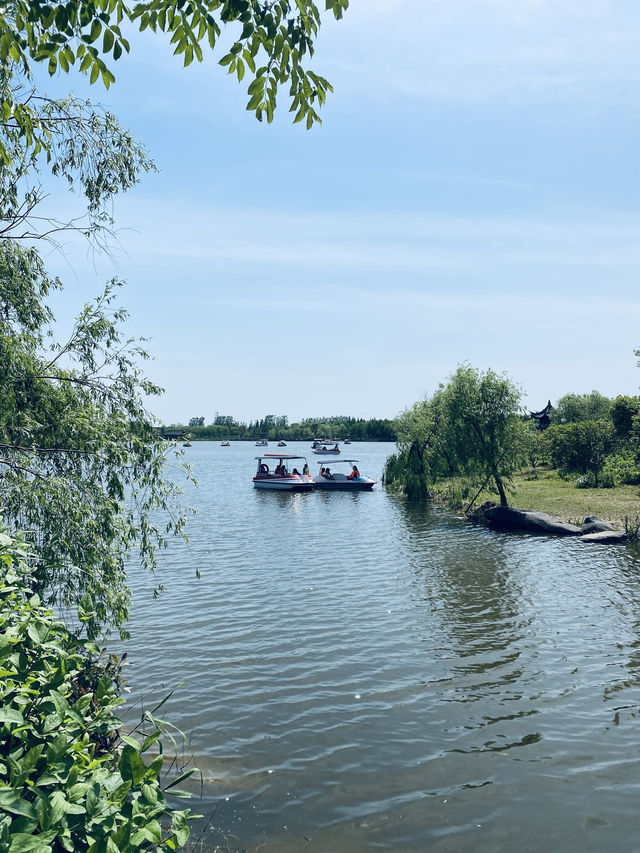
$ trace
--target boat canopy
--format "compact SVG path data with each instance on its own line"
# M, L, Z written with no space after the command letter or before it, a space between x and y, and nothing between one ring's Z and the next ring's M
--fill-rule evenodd
M343 464L345 463L354 464L359 461L355 459L337 459L333 456L331 459L319 460L315 460L317 464L322 465L328 465L332 466L338 464Z

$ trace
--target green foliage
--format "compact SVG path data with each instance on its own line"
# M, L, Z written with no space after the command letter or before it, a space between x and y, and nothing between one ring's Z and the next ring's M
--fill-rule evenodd
M552 414L552 424L576 423L582 421L589 421L604 420L609 417L612 401L597 391L594 390L587 394L579 394L569 393L559 399Z
M147 356L137 341L124 337L122 327L127 313L114 305L117 282L110 283L101 297L83 308L68 340L56 343L52 316L42 303L48 292L60 284L48 278L38 253L9 241L0 243L0 505L11 528L28 530L33 547L38 590L49 601L74 608L82 600L91 601L91 609L84 622L91 637L107 624L123 628L127 618L129 595L124 568L125 555L136 546L144 565L153 568L157 549L165 544L169 536L180 532L186 517L177 509L178 489L165 479L165 463L170 450L153 428L142 397L160 390L145 378L138 364ZM163 527L157 526L157 511L163 511Z
M308 418L300 422L289 424L287 416L283 415L278 416L270 415L249 424L237 421L231 416L216 414L213 423L205 426L193 424L191 419L188 425L192 438L203 440L246 440L262 438L306 441L319 437L339 441L349 438L355 441L393 441L396 436L394 422L383 419L358 419L346 416L336 416L320 418ZM184 428L184 425L172 425L172 427Z
M128 189L138 182L140 175L155 168L143 147L121 126L113 115L87 102L70 97L60 100L45 97L15 78L15 69L0 64L0 100L7 106L9 119L2 122L0 134L0 194L1 216L0 237L30 240L44 236L51 238L67 228L86 234L96 234L113 225L108 205L115 195ZM45 160L54 175L63 179L69 187L79 190L86 202L86 216L62 221L53 215L45 216L40 208L45 196L37 178ZM26 134L20 117L28 116L34 130Z
M600 478L600 485L604 487L614 487L625 484L632 485L640 484L640 461L636 452L629 448L624 448L620 452L607 456L602 468Z
M0 65L9 79L30 78L33 62L45 63L50 75L74 70L87 75L92 84L100 80L107 89L114 81L113 64L131 49L123 31L123 23L166 34L175 55L182 57L185 66L203 59L203 47L215 50L223 31L230 48L218 62L241 82L247 73L249 77L247 108L260 120L272 122L279 88L287 86L294 122L305 121L307 128L320 121L316 108L324 103L331 86L327 80L305 67L305 59L314 55L314 44L321 22L320 12L313 0L192 0L187 4L173 0L147 0L130 7L121 0L69 0L56 6L28 0L15 0L0 11ZM37 111L29 98L16 97L11 83L7 82L2 93L3 125L16 131L29 151L50 150L51 141L47 127L40 124ZM338 20L348 6L348 0L327 0L326 8ZM0 140L0 159L9 165L12 153Z
M521 393L506 376L497 374L491 370L481 373L469 365L461 365L446 386L442 389L444 416L443 420L444 438L443 446L456 462L456 467L465 475L479 481L483 479L493 481L502 505L507 505L505 486L511 475L522 463L526 442L527 428L520 418L521 410Z
M523 436L524 438L524 446L526 457L531 469L531 474L535 479L538 475L538 470L540 466L546 462L549 456L549 442L546 435L546 431L538 429L530 420L526 422L527 429Z
M124 701L118 696L120 662L113 658L102 664L97 646L77 640L43 605L31 588L25 540L9 536L0 528L0 664L3 673L0 682L0 853L71 851L127 853L152 849L171 852L188 840L188 811L173 811L168 807L159 777L164 762L157 727L141 742L133 737L119 737L116 709ZM161 753L148 762L144 757L151 747Z
M621 439L629 438L631 434L634 419L640 411L640 397L632 396L619 395L612 402L609 414L613 425L616 436Z
M502 504L507 504L505 488L511 474L522 462L529 430L521 419L520 392L508 379L490 370L482 373L468 365L461 365L446 385L442 385L431 399L417 403L395 420L400 454L385 468L385 483L402 488L409 497L424 498L429 495L429 485L445 478L462 477L472 483L493 482Z
M434 399L419 401L396 418L395 426L399 452L388 458L384 470L384 481L386 486L401 491L411 500L424 500L430 497L430 488L436 478L434 470L438 457L436 450L441 434L437 394Z
M553 465L566 475L576 473L586 478L579 482L584 487L599 487L599 478L608 454L613 450L615 438L613 424L606 419L596 421L582 421L551 426L546 432ZM591 478L585 477L590 474Z

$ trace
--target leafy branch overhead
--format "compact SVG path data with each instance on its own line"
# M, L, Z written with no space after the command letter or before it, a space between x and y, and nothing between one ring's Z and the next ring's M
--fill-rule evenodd
M187 0L151 0L130 7L120 0L72 0L55 4L34 0L19 0L3 9L0 19L0 61L5 67L13 63L29 78L32 62L45 62L51 75L75 68L88 75L92 84L100 78L107 88L114 80L113 63L131 49L121 25L134 24L142 31L148 28L168 34L175 55L183 56L184 66L203 59L203 47L215 50L224 30L233 29L231 49L219 60L241 82L247 73L251 76L247 109L272 122L279 87L287 85L295 122L306 120L307 128L320 121L315 107L323 104L331 87L327 80L306 68L302 62L314 54L314 44L321 22L320 10L312 0ZM10 120L24 121L27 130L29 116L16 114L15 104L5 99L2 106L4 123ZM337 19L341 18L350 0L326 0L325 7Z

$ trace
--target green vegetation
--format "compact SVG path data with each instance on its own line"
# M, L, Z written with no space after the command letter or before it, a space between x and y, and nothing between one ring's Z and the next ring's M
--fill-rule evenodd
M289 424L287 416L276 416L270 415L249 424L235 421L232 416L216 415L212 424L204 425L204 417L191 418L187 426L179 424L169 427L187 429L191 440L253 440L262 438L307 441L318 437L339 441L349 438L355 441L393 441L397 438L394 421L382 419L358 419L346 416L337 416L318 418L308 418L296 423Z
M637 486L621 485L614 488L601 488L577 489L573 479L563 477L548 465L543 465L535 478L528 469L514 475L510 485L511 502L523 509L546 512L572 523L579 524L588 516L593 515L623 527L625 517L634 521L640 510L640 493ZM463 483L441 483L434 495L463 510L473 495L464 491ZM496 500L495 492L487 488L477 496L476 504Z
M125 313L114 306L116 282L109 284L100 298L83 308L67 341L55 343L52 318L41 302L55 282L48 280L38 254L7 241L0 245L0 450L0 507L11 528L30 530L37 590L47 602L70 608L89 598L92 614L85 626L92 637L105 625L117 626L125 634L129 597L124 567L125 555L136 545L144 566L154 567L156 550L182 529L186 517L178 505L178 488L165 478L164 465L170 450L151 425L151 419L142 402L143 395L160 391L145 379L137 365L145 351L121 334ZM165 518L158 528L156 514L160 510Z
M112 656L103 663L98 646L78 639L44 607L34 590L26 542L0 531L0 638L0 853L116 852L125 853L153 849L171 852L187 841L189 811L171 811L163 793L179 779L162 788L160 778L163 762L159 729L150 713L144 718L150 730L144 737L120 736L116 710L124 700L118 697L121 661ZM144 755L152 748L161 752L145 764Z
M546 511L564 518L581 519L593 513L616 521L637 516L640 478L640 397L620 396L612 400L595 391L584 395L566 394L551 411L549 428L540 431L520 410L520 392L506 378L489 371L483 374L464 364L430 399L419 402L396 418L399 451L387 461L384 482L415 500L444 496L455 507L469 509L475 502L498 499L505 506L509 492L522 508Z
M508 379L489 370L483 374L468 365L461 365L446 385L441 385L432 398L419 402L397 419L399 453L390 458L385 469L385 481L389 486L401 489L411 498L423 499L430 496L433 485L444 479L459 478L481 488L491 480L503 506L507 503L505 488L512 474L522 462L526 444L527 430L521 418L520 392Z
M248 110L271 123L281 87L287 88L294 121L314 125L331 85L306 67L320 24L320 12L312 0L216 0L184 2L147 0L130 7L121 0L73 0L57 5L18 0L0 9L0 210L0 506L9 534L0 529L0 698L0 853L86 851L174 850L188 840L187 812L169 812L159 781L162 754L146 765L142 754L160 745L158 727L142 740L118 735L119 665L114 659L101 663L97 646L80 641L45 607L74 608L89 639L112 625L126 635L129 595L124 568L125 556L136 547L144 565L153 568L156 550L181 531L185 520L176 503L177 490L164 476L167 448L145 407L144 397L161 392L140 370L145 348L124 334L125 311L114 303L118 281L109 282L95 301L82 307L70 337L59 341L46 297L62 283L48 275L36 240L51 242L66 230L82 233L98 248L108 248L113 222L109 213L114 195L127 190L154 167L146 152L111 114L75 98L54 100L32 86L33 63L46 63L50 75L75 70L108 87L115 79L111 65L131 48L121 28L161 31L186 65L203 58L203 43L215 50L224 29L227 52L218 62L240 81L248 75ZM65 220L43 215L40 170L45 167L75 190L83 205L80 215ZM339 19L349 0L327 0L326 8ZM28 546L18 537L25 528Z
M294 122L305 121L307 128L320 121L316 108L324 103L331 86L327 80L305 67L306 58L312 56L322 17L313 0L278 0L267 3L256 0L194 0L186 5L175 0L147 0L128 7L122 0L70 0L56 6L22 0L16 0L0 13L0 83L2 112L5 119L0 137L0 161L9 167L15 163L14 141L18 137L28 155L56 152L56 124L41 118L42 101L14 84L30 79L33 63L45 63L50 75L75 70L88 75L91 84L100 79L107 88L115 81L112 64L131 49L120 25L163 33L186 65L203 59L203 45L215 51L223 32L228 51L218 62L240 81L248 76L247 107L260 120L272 121L280 87L287 87ZM326 9L339 19L348 6L348 0L326 0Z

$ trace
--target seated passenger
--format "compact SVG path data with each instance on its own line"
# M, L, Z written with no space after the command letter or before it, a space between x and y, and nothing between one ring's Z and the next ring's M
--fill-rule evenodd
M321 467L320 474L320 476L325 477L325 468L323 467Z
M353 464L351 473L349 474L349 478L358 478L360 477L360 473L356 465L354 465Z
M292 474L296 476L300 476L298 471L297 468L294 467L292 473Z
M326 479L328 479L333 480L334 478L330 471L330 469L328 466L325 470L324 475Z
M303 475L308 476L309 474L309 467L307 463L306 462L303 468Z

